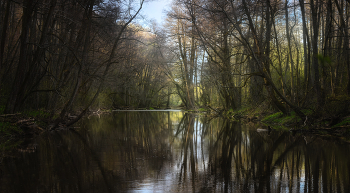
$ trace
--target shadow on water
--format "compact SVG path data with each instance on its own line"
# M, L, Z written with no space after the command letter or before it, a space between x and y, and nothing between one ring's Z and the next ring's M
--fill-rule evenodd
M292 135L287 131L280 131L256 130L259 126L231 122L218 118L210 120L206 117L178 112L117 112L99 117L91 117L81 122L81 128L73 131L46 132L32 142L37 148L32 152L15 152L10 156L4 158L0 164L0 192L350 192L350 145L313 136L308 136L300 134Z

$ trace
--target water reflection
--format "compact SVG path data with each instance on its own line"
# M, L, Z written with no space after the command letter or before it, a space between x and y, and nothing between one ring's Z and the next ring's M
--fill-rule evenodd
M0 192L350 192L349 186L350 182L350 146L337 141L299 134L292 135L288 132L280 131L257 130L258 126L226 121L219 118L213 119L193 114L185 114L181 112L116 112L110 115L86 119L76 131L47 132L33 141L37 148L35 152L30 153L16 152L12 155L5 158L0 165Z

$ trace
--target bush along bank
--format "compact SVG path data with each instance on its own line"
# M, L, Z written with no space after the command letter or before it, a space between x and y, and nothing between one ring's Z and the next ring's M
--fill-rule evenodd
M330 135L338 137L342 137L343 141L350 142L350 115L342 116L341 115L335 116L324 115L322 116L318 115L311 110L301 110L306 116L306 120L302 121L300 117L298 117L294 111L293 111L286 115L281 112L274 112L270 110L245 108L235 111L231 109L223 113L224 117L225 117L233 121L242 120L246 122L251 122L255 123L259 122L269 126L273 129L280 130L280 129L289 130L294 133L305 133L321 135Z

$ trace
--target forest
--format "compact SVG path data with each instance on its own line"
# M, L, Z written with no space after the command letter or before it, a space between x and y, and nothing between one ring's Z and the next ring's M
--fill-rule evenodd
M89 112L100 109L144 109L182 107L186 109L211 109L225 111L237 111L243 109L267 109L271 112L279 112L285 115L294 113L304 125L313 119L326 118L333 122L349 115L350 93L350 54L349 50L350 8L350 0L174 0L167 12L167 17L163 25L149 21L147 27L141 24L143 17L141 11L147 0L0 0L0 113L2 117L35 111L43 112L47 119L47 128L56 128L62 125L71 126Z

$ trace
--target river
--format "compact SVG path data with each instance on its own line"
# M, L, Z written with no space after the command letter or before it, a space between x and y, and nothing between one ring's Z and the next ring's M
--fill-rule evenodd
M335 139L302 134L294 134L288 131L267 130L264 126L241 122L231 122L221 118L210 118L204 115L190 114L179 111L118 111L111 114L87 117L81 121L74 130L68 130L45 132L28 143L30 148L20 150L2 159L0 165L0 192L12 193L37 192L68 193L137 192L141 193L156 192L290 192L350 192L350 145L339 140Z

